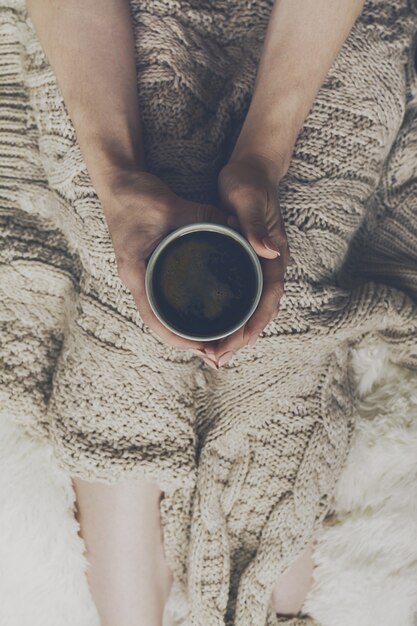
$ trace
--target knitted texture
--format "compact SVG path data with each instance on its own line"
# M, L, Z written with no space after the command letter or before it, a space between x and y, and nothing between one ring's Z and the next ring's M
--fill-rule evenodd
M372 333L391 343L396 362L417 369L417 79L413 59L416 45L417 5L409 0L369 0L330 69L297 140L290 168L278 190L292 257L278 316L266 326L254 348L243 348L217 372L206 367L196 355L166 345L142 321L130 293L119 280L108 230L55 78L21 0L3 0L0 9L0 68L2 116L0 123L0 325L0 411L14 414L31 435L52 440L58 460L73 476L110 483L144 474L165 492L160 507L166 557L174 578L174 591L187 608L182 626L313 626L314 617L301 614L293 619L277 618L269 602L276 579L301 554L331 509L334 489L349 449L355 425L354 389L350 365L350 349ZM217 175L231 153L247 112L273 0L130 0L137 56L137 78L148 167L185 199L218 204Z

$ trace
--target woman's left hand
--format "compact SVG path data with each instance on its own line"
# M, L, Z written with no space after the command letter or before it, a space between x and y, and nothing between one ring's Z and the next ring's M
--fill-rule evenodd
M251 156L231 161L221 170L218 180L218 187L221 207L230 213L229 222L231 226L236 228L250 243L259 257L262 268L264 282L262 294L257 308L245 325L226 338L205 344L205 354L221 366L238 350L247 345L250 340L252 346L259 334L278 313L280 301L284 292L284 279L289 257L289 249L283 219L280 211L278 199L278 180L270 174L272 164L264 157L252 155ZM222 354L226 357L220 360Z

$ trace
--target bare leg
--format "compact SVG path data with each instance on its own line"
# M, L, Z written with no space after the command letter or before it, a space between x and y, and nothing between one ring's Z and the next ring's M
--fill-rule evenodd
M73 480L77 503L76 515L81 527L81 533L86 545L86 556L90 565L87 574L90 589L99 614L102 626L161 626L164 607L172 584L172 575L166 563L163 550L159 511L159 499L162 494L158 486L143 479L120 482L114 485L88 482L77 479Z
M277 580L271 596L272 605L276 613L280 615L296 616L301 609L304 603L305 598L313 583L313 573L314 563L312 556L315 542L312 542L305 551Z

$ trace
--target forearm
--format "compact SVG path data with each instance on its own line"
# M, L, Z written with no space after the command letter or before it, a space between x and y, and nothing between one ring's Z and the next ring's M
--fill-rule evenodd
M287 171L296 139L325 77L363 7L365 0L276 0L269 21L250 106L231 160L247 155L256 154L264 157L272 163L271 176L280 179Z
M107 182L116 168L144 168L144 161L138 100L133 33L128 0L26 0L27 10L55 76L76 132L77 139L93 184L99 195L106 189Z

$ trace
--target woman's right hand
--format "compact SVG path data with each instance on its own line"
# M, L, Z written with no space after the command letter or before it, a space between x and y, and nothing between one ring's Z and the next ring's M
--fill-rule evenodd
M178 196L158 177L147 172L129 170L121 173L111 180L105 194L101 193L100 198L113 246L117 262L118 276L131 292L143 322L163 340L177 348L198 350L204 356L205 342L185 339L171 332L160 322L152 310L145 291L145 276L147 260L159 242L170 232L178 228L192 223L206 221L227 225L227 211L210 205L191 202Z

